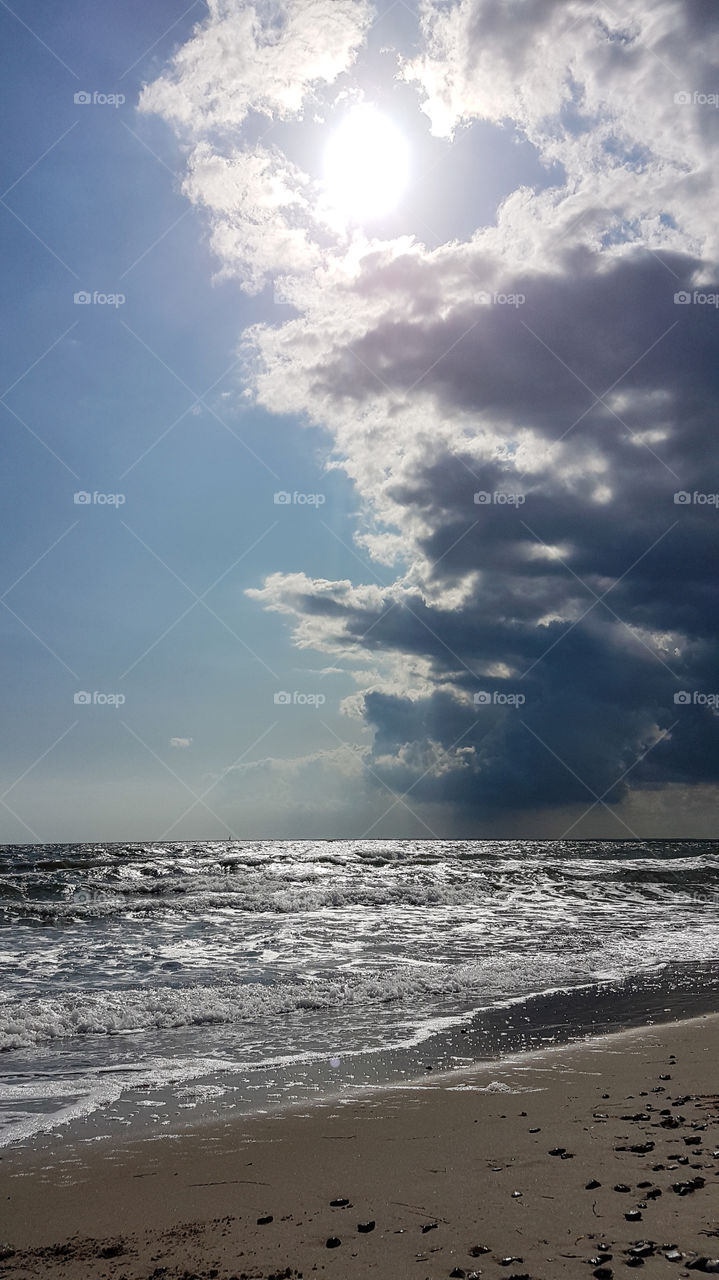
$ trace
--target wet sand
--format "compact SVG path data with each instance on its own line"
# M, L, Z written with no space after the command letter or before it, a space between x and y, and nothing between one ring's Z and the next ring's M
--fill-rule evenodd
M413 1085L353 1095L293 1112L246 1118L142 1142L74 1144L59 1137L53 1156L6 1150L0 1165L0 1276L175 1280L310 1276L437 1279L452 1276L495 1278L611 1277L642 1266L647 1277L711 1275L719 1255L719 1014L630 1031L441 1075L430 1073Z

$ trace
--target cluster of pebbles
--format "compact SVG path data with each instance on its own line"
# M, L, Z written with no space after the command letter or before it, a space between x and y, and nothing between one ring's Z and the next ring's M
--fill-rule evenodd
M613 1150L633 1155L641 1160L650 1155L657 1159L657 1143L677 1130L690 1129L688 1133L677 1134L668 1140L673 1144L681 1140L686 1150L666 1153L664 1161L651 1165L651 1173L675 1173L686 1167L719 1175L719 1171L714 1162L719 1161L719 1150L704 1149L711 1124L718 1121L719 1095L692 1096L685 1094L672 1099L667 1097L668 1106L657 1107L651 1102L644 1103L642 1111L621 1114L618 1118L625 1123L647 1126L659 1132L652 1138L645 1132L643 1142L616 1144ZM674 1243L660 1243L645 1239L638 1240L620 1251L624 1265L633 1268L642 1266L647 1258L660 1257L671 1263L682 1263L687 1271L719 1275L719 1257L710 1257L693 1250L682 1250ZM649 1202L661 1197L665 1190L682 1197L700 1191L706 1186L706 1177L701 1173L690 1177L678 1178L663 1189L647 1178L636 1182L636 1190L642 1194L635 1206L623 1215L628 1222L639 1222ZM611 1280L614 1272L607 1264L615 1260L610 1245L602 1242L597 1248L596 1255L588 1260L596 1280ZM707 1118L690 1119L680 1110L691 1104L695 1110L712 1112ZM632 1194L632 1187L625 1183L616 1183L612 1191L621 1194ZM611 1118L607 1112L594 1111L595 1122L606 1122ZM603 1184L594 1178L585 1184L585 1190L596 1190ZM650 1092L657 1095L667 1093L666 1083L654 1087ZM658 1077L663 1083L671 1080L671 1073L663 1073ZM561 1149L554 1148L548 1153L555 1156ZM639 1097L649 1097L649 1092L643 1090ZM705 1234L719 1236L718 1231ZM673 1057L670 1065L677 1065Z

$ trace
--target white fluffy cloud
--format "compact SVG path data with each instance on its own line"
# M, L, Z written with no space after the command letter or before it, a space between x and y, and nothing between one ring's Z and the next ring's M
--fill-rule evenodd
M438 0L426 0L423 7L424 52L404 65L403 75L421 89L424 109L437 136L452 136L457 128L475 119L510 123L535 145L544 160L562 165L567 176L557 232L566 233L566 214L591 222L620 241L699 252L715 262L719 256L716 228L718 130L716 107L716 69L719 58L719 31L710 7L673 0L630 0L617 10L600 0L590 4L582 0L465 0L449 5Z
M208 18L197 27L192 38L177 52L168 71L144 89L139 103L142 110L159 114L194 137L220 130L236 130L252 111L274 118L289 118L300 113L307 95L316 86L331 83L353 62L371 19L371 10L365 0L257 0L252 4L241 0L208 0Z

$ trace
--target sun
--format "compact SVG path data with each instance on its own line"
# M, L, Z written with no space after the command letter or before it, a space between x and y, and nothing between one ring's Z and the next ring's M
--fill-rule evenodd
M344 119L327 143L324 158L324 184L326 193L333 206L353 220L365 220L380 216L392 210L397 204L407 184L409 173L409 150L406 140L393 121L371 106L363 105L354 108Z

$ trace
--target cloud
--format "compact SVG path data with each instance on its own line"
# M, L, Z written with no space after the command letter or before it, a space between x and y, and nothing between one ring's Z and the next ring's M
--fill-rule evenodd
M618 11L599 0L589 6L581 0L525 0L511 5L499 0L464 0L448 5L438 0L427 0L422 9L424 52L404 64L403 75L423 93L423 107L437 135L448 136L475 119L510 123L534 144L545 161L563 166L574 214L601 220L606 230L608 216L621 237L655 247L683 247L716 260L718 243L712 208L716 208L718 131L716 113L700 95L716 91L716 66L719 55L719 29L709 6L672 0L630 0ZM672 220L681 222L683 236L668 236Z
M258 0L254 5L241 0L208 0L208 17L196 27L192 38L177 52L168 70L141 92L140 110L157 113L192 136L237 129L252 111L280 119L301 115L307 96L315 86L331 83L352 64L371 20L371 10L364 0Z
M169 744L172 748L179 749L186 749L191 746L193 739L189 737L173 737L169 740Z
M254 292L280 271L295 313L284 322L251 326L242 337L247 383L259 405L322 425L333 437L332 467L341 467L354 482L360 505L355 582L276 571L247 596L288 621L294 645L331 655L332 664L353 672L358 689L344 704L348 713L363 716L372 744L352 765L369 807L381 790L403 791L425 811L491 818L549 807L629 806L644 788L699 788L719 782L718 718L710 704L675 705L677 689L712 692L717 661L717 583L709 569L717 535L717 112L694 96L706 90L719 45L719 19L699 4L633 1L618 18L602 2L463 0L422 6L423 51L403 63L401 76L414 87L438 137L487 120L512 137L526 139L559 175L553 186L515 190L497 210L496 222L430 249L410 233L391 240L329 226L315 183L279 146L207 137L216 99L197 93L199 48L217 49L224 19L214 10L202 44L170 73L193 139L185 189L208 212L214 250L224 273L238 274ZM298 761L262 762L231 780L241 789L260 781L269 805L273 788L290 804L327 796L340 812L348 779L332 751ZM283 115L303 97L282 98L274 83L235 94L231 76L214 53L213 83L229 76L228 124L252 109ZM144 105L180 120L166 77L147 91ZM296 41L297 93L309 84L302 38ZM359 43L337 41L347 68ZM475 704L475 693L490 694L490 704Z

